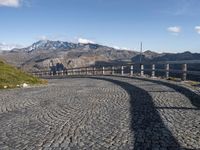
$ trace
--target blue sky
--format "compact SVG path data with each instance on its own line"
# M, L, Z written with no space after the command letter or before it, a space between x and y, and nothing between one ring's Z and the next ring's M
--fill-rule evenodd
M0 43L7 44L17 44L27 46L38 40L42 39L59 40L75 42L81 41L83 42L92 41L96 43L117 47L138 50L140 41L143 41L144 49L148 49L160 52L182 52L188 50L194 52L200 52L200 0L20 0L0 0Z

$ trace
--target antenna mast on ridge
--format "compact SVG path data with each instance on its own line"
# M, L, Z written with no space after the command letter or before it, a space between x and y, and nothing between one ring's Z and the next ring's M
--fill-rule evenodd
M143 47L143 43L141 41L140 46L140 64L142 61L142 55Z

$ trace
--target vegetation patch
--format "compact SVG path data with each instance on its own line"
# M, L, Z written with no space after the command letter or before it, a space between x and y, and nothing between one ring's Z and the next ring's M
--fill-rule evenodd
M180 82L182 80L180 78L170 77L166 80L176 81L174 82Z
M12 66L5 63L4 61L0 60L0 89L7 88L14 88L22 86L23 84L34 85L41 84L45 84L48 82L45 80L43 80L32 76L27 73L23 72L23 71L16 68Z

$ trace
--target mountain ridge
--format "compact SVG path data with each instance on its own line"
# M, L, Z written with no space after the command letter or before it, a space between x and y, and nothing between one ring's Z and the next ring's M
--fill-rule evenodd
M98 44L94 43L76 43L64 41L58 41L60 40L55 41L51 40L40 40L27 47L21 48L15 48L10 51L14 51L23 50L27 52L31 52L35 50L51 50L49 49L54 50L58 50L56 49L62 50L60 49L64 50L68 50L77 48L81 48L85 46L89 46L90 48L97 49L99 47L104 47L116 49L112 47L111 47Z
M187 51L182 53L159 53L149 50L144 51L142 54L136 51L116 49L111 47L98 44L90 43L75 43L60 41L40 40L27 47L23 48L16 48L9 51L4 51L0 53L0 57L2 57L6 59L8 63L9 63L25 70L28 71L49 70L50 66L58 63L62 63L66 68L81 67L108 64L112 65L114 61L114 63L121 64L129 62L133 62L135 63L140 62L140 58L145 62L171 61L177 60L200 60L200 53L192 53Z
M52 61L54 63L52 64L60 63L64 64L64 66L68 68L75 67L83 67L93 65L95 65L95 62L100 61L104 61L108 62L112 60L123 59L127 59L131 60L132 57L139 54L138 52L134 51L122 50L118 50L114 48L98 44L90 43L74 43L59 41L53 41L48 40L44 41L38 41L27 47L20 49L13 49L10 51L5 51L0 55L5 58L8 62L9 63L25 70L32 71L44 69L48 69Z

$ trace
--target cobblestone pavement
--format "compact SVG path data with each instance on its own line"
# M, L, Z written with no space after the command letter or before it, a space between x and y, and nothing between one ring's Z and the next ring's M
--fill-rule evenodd
M93 77L89 78L79 78L59 79L49 80L49 86L37 87L23 89L7 90L0 91L0 150L9 149L13 150L38 149L51 150L70 149L74 150L79 149L83 149L87 150L94 149L117 149L121 150L132 149L140 150L151 149L159 150L174 149L200 149L200 109L191 103L191 99L182 93L178 92L176 87L175 89L164 84L163 85L158 83L145 80L117 77Z

